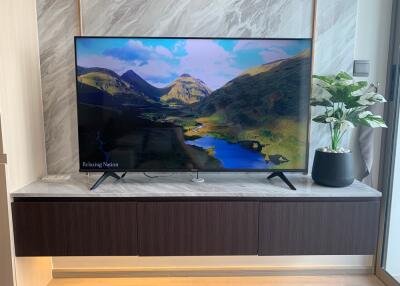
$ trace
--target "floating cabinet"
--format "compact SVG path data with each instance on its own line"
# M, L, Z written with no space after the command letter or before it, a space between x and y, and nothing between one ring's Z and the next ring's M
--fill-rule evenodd
M15 247L17 256L184 256L211 255L375 255L378 230L379 208L380 199L346 198L268 198L238 198L230 200L226 198L204 198L195 197L186 199L172 198L82 198L20 198L12 203Z

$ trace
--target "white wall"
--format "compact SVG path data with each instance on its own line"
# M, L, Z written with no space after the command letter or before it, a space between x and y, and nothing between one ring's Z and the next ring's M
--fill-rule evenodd
M11 267L13 259L12 231L9 226L10 208L8 193L38 179L46 173L44 137L43 118L39 61L38 34L36 16L36 0L2 0L0 12L0 26L2 30L0 41L0 102L1 130L3 141L3 148L8 157L8 163L0 167L0 217L0 230L1 234L0 241L0 258L1 262L0 279L0 285L11 286L15 282L20 286L42 286L47 284L51 277L51 258L17 259L13 271ZM7 281L1 271L7 270Z
M361 78L358 80L367 80L367 81L380 84L379 92L385 95L385 90L387 70L387 64L389 48L390 29L392 6L392 0L358 0L358 6L355 51L355 59L370 60L371 64L370 76L367 78ZM377 189L378 181L381 139L382 129L374 129L374 160L371 178L365 181ZM353 133L352 140L352 148L355 156L356 166L355 170L359 172L362 168L359 147L356 141L358 133L358 129ZM376 111L382 115L384 106L380 105ZM360 173L355 175L361 175Z
M8 157L7 172L7 187L9 192L19 188L35 180L46 173L43 118L43 112L41 96L41 88L38 43L38 36L36 16L36 4L34 0L2 0L1 16L2 20L1 49L0 110L2 118L3 148Z

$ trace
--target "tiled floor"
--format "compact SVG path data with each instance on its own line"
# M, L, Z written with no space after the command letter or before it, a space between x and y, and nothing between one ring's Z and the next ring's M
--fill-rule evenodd
M144 278L110 278L96 279L92 278L78 279L54 279L48 286L105 286L190 286L264 286L277 285L300 286L320 286L384 286L375 276L359 275L346 276L339 275L335 276L279 276L257 277L186 277Z

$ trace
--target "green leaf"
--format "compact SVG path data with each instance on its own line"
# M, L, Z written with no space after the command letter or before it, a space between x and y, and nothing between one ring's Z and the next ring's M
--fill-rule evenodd
M366 126L370 127L375 128L381 127L386 128L387 126L381 116L377 115L370 114L362 118L360 118L360 124Z
M359 107L363 107L362 106L358 101L360 98L360 96L349 96L351 97L347 98L345 102L344 102L346 110L347 109L355 108Z
M353 80L353 79L350 75L345 72L339 72L336 76L335 78L338 80Z
M331 107L333 106L333 103L330 101L326 99L318 100L311 98L310 101L310 105L313 106Z
M330 100L332 96L329 92L326 87L318 83L314 85L312 89L312 96L310 100L310 104L313 106L323 106L327 107L329 106L333 106L332 102ZM320 83L322 82L318 80Z
M368 111L365 111L366 107L357 107L355 108L354 108L349 111L345 112L344 116L345 120L346 120L352 123L356 126L362 125L364 125L360 123L360 121L363 116L363 114L367 114L365 115L372 114Z
M384 121L381 116L372 114L373 113L369 111L365 111L364 107L360 108L358 108L351 111L346 114L346 120L347 120L353 123L354 125L359 126L359 125L364 126L375 128L382 127L387 127Z
M385 98L381 95L377 93L373 92L366 92L360 96L357 102L362 106L371 105L373 105L377 103L382 103L386 102Z
M360 82L353 83L349 85L348 86L352 93L353 92L354 92L364 88L368 86L368 82L364 81L358 81Z
M381 117L365 110L372 104L385 102L385 98L381 95L374 92L366 81L362 81L354 82L352 77L348 74L344 72L340 72L335 76L314 76L313 95L310 101L311 106L321 106L326 107L326 112L322 115L314 117L313 122L324 123L330 123L334 129L344 132L348 129L360 125L372 127L386 127L385 123Z
M332 113L334 114L330 117L334 117L340 119L343 117L343 110L339 109L337 109Z
M342 85L335 85L334 91L331 91L334 93L332 93L333 95L331 100L338 103L345 102L348 100L351 95L351 91L349 87L345 85L341 84Z
M321 123L327 123L326 120L326 118L329 116L325 115L319 115L321 116L317 116L312 119L314 122Z
M331 84L335 82L335 78L332 76L323 76L313 75L313 79L314 78L318 79L326 83Z

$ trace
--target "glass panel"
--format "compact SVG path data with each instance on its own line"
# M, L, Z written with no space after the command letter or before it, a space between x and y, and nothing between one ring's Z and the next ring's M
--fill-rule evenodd
M389 211L388 233L386 254L385 269L393 278L400 282L400 131L397 135L396 148L397 152L395 162L393 177L393 186L391 203ZM398 121L398 127L400 126Z
M389 103L385 106L386 112L386 121L389 127L387 130L383 168L381 172L381 177L383 184L385 212L384 235L380 250L382 255L381 265L377 269L377 275L388 285L400 285L400 116L400 90L399 86L400 82L400 1L393 1L389 62L388 61L390 71L387 78Z

